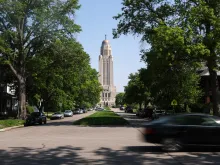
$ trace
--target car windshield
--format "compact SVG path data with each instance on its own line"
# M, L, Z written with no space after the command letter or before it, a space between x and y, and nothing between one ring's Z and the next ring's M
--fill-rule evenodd
M33 112L31 115L32 117L36 117L40 116L40 112Z
M202 125L206 126L219 125L220 121L220 119L217 117L201 115L177 115L179 116L174 117L170 123L178 125Z
M156 123L154 124L159 123L157 124L161 123L165 123L171 120L171 117L169 116L165 116L167 117L162 117L158 119L151 121L151 123Z
M69 113L71 112L71 110L67 110L64 112Z
M59 112L55 112L54 115L58 114L62 114Z

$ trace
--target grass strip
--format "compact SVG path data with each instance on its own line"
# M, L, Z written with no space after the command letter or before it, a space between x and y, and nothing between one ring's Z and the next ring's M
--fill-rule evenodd
M9 127L17 126L22 125L24 124L24 120L14 119L6 119L4 120L0 120L0 129L1 129Z
M128 125L128 122L123 118L117 114L112 111L99 111L91 115L76 121L73 123L74 125L91 126L121 126Z

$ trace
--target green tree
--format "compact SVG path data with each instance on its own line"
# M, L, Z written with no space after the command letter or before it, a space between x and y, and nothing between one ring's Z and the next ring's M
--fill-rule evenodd
M86 106L86 107L97 104L99 100L101 88L98 79L98 74L95 70L91 68L89 55L85 53L81 45L73 39L64 39L60 40L57 40L53 43L46 49L38 55L30 60L27 66L28 70L33 74L27 78L27 87L28 101L36 105L42 100L43 101L40 108L44 107L45 111L51 110L55 111L60 109L59 103L62 103L62 110L67 109L72 109L75 104L80 104L80 106Z
M115 17L116 20L120 20L118 24L117 29L113 31L115 38L122 34L137 34L142 36L142 41L149 43L152 46L151 49L145 51L151 54L158 54L158 56L166 56L163 58L170 59L165 62L173 64L173 62L177 62L177 67L181 61L190 62L193 66L199 62L206 61L209 71L211 80L212 96L213 107L214 115L218 115L219 113L217 93L217 75L216 71L218 68L219 58L220 32L220 18L219 20L220 5L219 0L214 1L202 0L184 1L178 0L174 1L164 0L153 0L149 1L141 0L123 0L123 5L122 12ZM145 55L149 55L146 52Z
M17 79L18 85L18 96L20 104L20 114L18 114L18 117L23 118L26 116L26 84L27 80L26 79L30 74L26 67L27 62L41 52L47 48L55 38L63 37L68 38L72 38L73 34L74 34L80 31L80 27L76 25L73 19L75 14L75 10L79 9L78 0L69 0L65 1L59 0L0 0L0 8L1 12L0 17L0 47L1 61L10 66L10 67Z
M115 102L116 106L120 105L124 105L125 101L124 103L124 93L119 93L116 95L116 99Z
M149 102L150 93L148 89L145 85L143 81L142 82L140 78L140 74L138 71L137 73L129 75L129 81L127 86L125 86L125 92L124 97L125 103L130 104L139 104L140 109L142 105L144 102L145 107L146 107L148 102Z

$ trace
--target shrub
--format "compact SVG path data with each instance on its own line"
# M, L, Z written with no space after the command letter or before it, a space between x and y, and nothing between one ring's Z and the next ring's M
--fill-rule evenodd
M33 111L34 113L34 108L32 106L28 105L26 107L28 115L29 113L30 115Z

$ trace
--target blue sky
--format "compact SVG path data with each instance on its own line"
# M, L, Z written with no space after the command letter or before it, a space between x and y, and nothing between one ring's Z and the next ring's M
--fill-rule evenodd
M140 42L140 38L129 35L130 36L122 36L118 39L113 39L112 33L112 29L117 27L117 21L111 18L121 12L122 5L120 0L79 0L80 4L82 5L80 10L77 13L75 18L77 24L81 25L82 31L78 36L77 34L77 39L83 46L86 52L90 55L91 61L91 66L98 71L98 57L100 54L100 49L102 41L105 39L105 33L107 36L107 38L110 42L112 49L112 53L114 60L114 83L117 89L117 92L124 92L124 86L127 85L128 79L129 74L135 72L142 67L145 67L145 65L142 61L141 63L139 53L142 45Z

